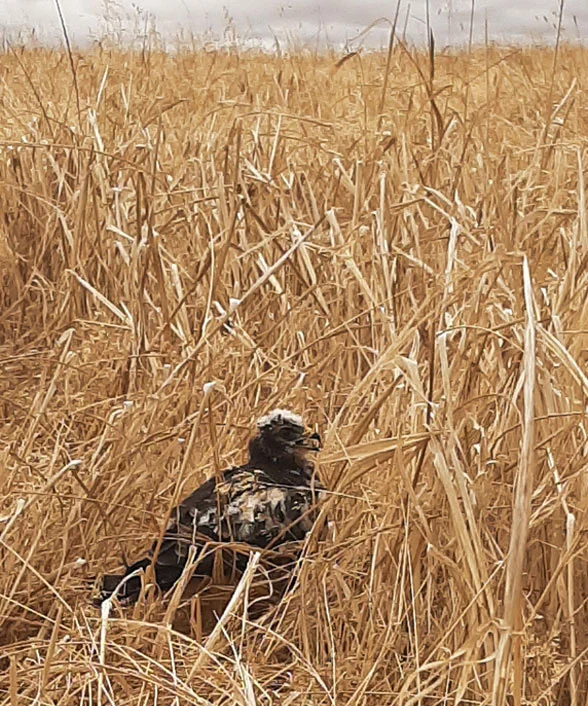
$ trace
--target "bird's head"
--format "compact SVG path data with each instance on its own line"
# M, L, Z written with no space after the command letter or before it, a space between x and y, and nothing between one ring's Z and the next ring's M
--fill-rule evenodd
M311 454L319 451L321 447L320 435L304 425L302 417L286 409L275 409L257 420L258 434L251 439L249 447L251 462L276 464L284 468L299 469L306 469L313 467L310 458Z

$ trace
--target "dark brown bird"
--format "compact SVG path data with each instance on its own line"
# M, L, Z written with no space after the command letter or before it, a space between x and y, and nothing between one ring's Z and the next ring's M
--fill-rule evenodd
M226 470L220 476L210 478L175 508L160 545L155 541L148 555L127 568L124 574L104 576L101 584L100 603L116 591L117 597L125 604L136 602L141 589L141 579L139 575L123 580L134 572L153 564L155 583L164 592L173 587L182 574L192 546L198 559L193 577L212 576L216 547L233 543L241 543L255 548L275 550L287 543L300 544L312 527L317 515L316 505L325 495L325 489L316 476L311 455L321 449L321 436L306 428L301 417L286 409L276 409L257 420L257 434L249 441L249 459L244 465ZM244 570L248 557L241 553L233 560L237 569Z

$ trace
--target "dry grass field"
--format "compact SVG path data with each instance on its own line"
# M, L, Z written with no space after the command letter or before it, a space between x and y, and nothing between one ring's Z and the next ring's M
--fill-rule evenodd
M12 49L0 56L0 706L30 704L123 706L205 704L363 705L516 704L584 706L587 702L588 642L588 210L588 50L564 46L554 50L484 48L451 56L404 49L341 57L300 52L271 56L243 51L114 52L99 46L71 58L62 50ZM139 556L161 529L171 505L218 468L242 461L254 419L277 405L301 411L324 435L319 472L331 491L320 521L328 532L311 536L294 591L259 617L250 603L263 572L252 564L227 607L232 587L211 586L182 605L149 595L134 608L95 609L90 598L93 578Z

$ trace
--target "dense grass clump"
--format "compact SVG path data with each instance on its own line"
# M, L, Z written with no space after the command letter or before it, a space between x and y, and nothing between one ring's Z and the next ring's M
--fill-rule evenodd
M315 56L301 52L279 57L237 51L145 52L94 50L72 56L58 50L12 50L0 56L0 423L0 704L416 704L585 704L588 644L588 426L588 233L585 185L588 162L588 51L578 48L485 50L433 57L398 47L389 55ZM269 614L253 618L251 591L263 572L253 564L226 609L233 587L210 587L184 605L148 598L134 609L101 615L89 600L88 580L135 557L157 536L171 506L217 468L242 461L253 419L275 406L290 406L318 425L326 441L320 471L331 492L322 520L329 530L310 541L295 590Z

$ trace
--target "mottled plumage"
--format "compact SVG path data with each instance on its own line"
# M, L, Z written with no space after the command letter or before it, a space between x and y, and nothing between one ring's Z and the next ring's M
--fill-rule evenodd
M156 541L147 556L130 566L123 575L105 576L102 582L100 600L110 596L123 578L138 569L148 567L154 560L155 580L161 590L169 590L180 577L187 561L190 547L194 547L198 560L194 576L210 576L213 570L215 551L219 544L238 543L261 549L277 549L286 543L301 542L312 527L317 515L316 504L324 496L324 488L317 479L309 453L320 450L320 437L306 429L302 419L288 410L277 409L257 421L258 433L249 441L249 461L242 466L226 470L218 477L211 478L185 499L173 512L159 549ZM128 579L116 593L124 602L132 602L137 599L141 586L140 576ZM236 568L243 570L248 558L242 553L233 558Z

